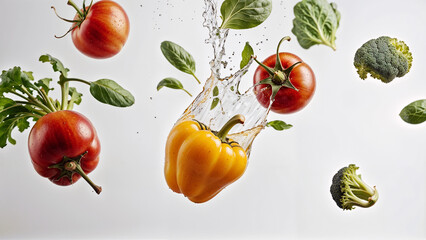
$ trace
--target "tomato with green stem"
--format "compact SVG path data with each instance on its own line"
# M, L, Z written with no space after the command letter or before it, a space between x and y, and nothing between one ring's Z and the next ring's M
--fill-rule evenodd
M73 20L69 20L58 16L60 19L73 23L73 24L69 31L60 38L71 32L72 40L76 48L82 53L90 57L100 59L108 58L113 56L120 52L127 40L130 29L130 25L128 17L125 11L120 5L113 1L106 0L102 0L93 4L93 0L86 8L84 0L82 10L71 0L68 0L68 5L71 5L77 12Z
M22 71L18 66L1 73L0 92L0 147L4 148L8 142L15 145L16 141L11 136L13 129L17 127L21 132L30 127L29 119L32 118L36 122L29 135L28 146L34 168L40 175L49 179L54 183L60 185L71 185L82 176L99 195L101 188L92 182L87 175L97 167L99 161L100 143L95 129L88 119L81 114L72 110L75 104L80 104L82 95L73 87L69 86L70 82L80 82L90 86L90 93L99 101L113 106L124 107L131 106L134 102L134 96L111 79L102 79L92 82L81 79L68 77L68 71L59 60L49 55L40 56L40 61L52 63L53 70L60 73L58 84L61 88L61 100L53 100L48 94L54 89L50 86L51 79L47 78L35 81L32 72ZM18 100L6 97L5 94L21 98Z
M300 58L294 54L286 52L279 52L279 47L284 40L290 41L290 37L285 37L280 40L278 45L276 54L270 56L260 63L254 56L253 58L259 65L255 71L253 80L254 86L254 91L259 102L263 106L267 108L270 107L273 112L284 114L297 112L305 107L310 101L314 95L316 84L315 76L313 70Z
M66 110L51 112L39 119L33 127L29 135L28 147L34 168L40 175L47 178L57 185L67 186L75 182L82 176L98 194L101 192L102 188L93 183L88 177L87 174L94 170L99 162L100 146L100 142L95 129L89 120L81 114L74 111Z

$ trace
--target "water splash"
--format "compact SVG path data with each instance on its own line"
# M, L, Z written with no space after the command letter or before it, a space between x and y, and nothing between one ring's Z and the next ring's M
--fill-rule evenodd
M203 26L209 29L209 37L205 42L213 47L214 54L214 58L210 61L211 75L206 81L203 90L195 99L180 118L177 122L191 119L195 119L207 125L213 130L217 131L233 116L237 114L241 114L245 116L246 120L244 125L236 125L228 136L238 142L246 151L249 155L252 143L255 138L266 125L266 119L270 109L265 108L259 104L253 91L250 89L241 94L239 90L239 84L243 76L247 72L253 61L251 60L245 67L226 77L221 77L221 70L224 66L223 56L225 55L225 43L230 29L220 29L217 20L217 7L213 0L204 0L205 4L205 10L203 14L204 20ZM218 105L213 109L211 109L212 102L215 97L219 99ZM219 91L218 96L213 96L213 89L217 87Z

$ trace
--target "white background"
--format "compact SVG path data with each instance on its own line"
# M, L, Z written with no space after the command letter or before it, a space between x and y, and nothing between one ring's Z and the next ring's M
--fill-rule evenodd
M426 124L408 125L398 117L400 110L410 102L426 97L425 65L426 61L425 1L367 0L353 1L336 0L342 17L337 34L337 52L325 46L315 46L307 50L301 48L291 32L293 15L292 9L297 1L273 0L273 11L268 20L255 29L230 32L226 59L231 66L238 66L244 43L249 40L260 60L273 54L280 38L288 34L294 40L283 44L282 50L295 53L312 67L317 78L317 90L309 106L302 111L291 115L269 114L269 120L281 119L295 126L281 133L267 128L256 138L245 175L207 203L197 205L167 188L163 175L165 141L170 128L193 99L183 92L169 89L156 90L157 83L164 77L176 77L195 95L203 89L192 77L176 70L162 56L159 46L164 39L174 41L189 51L197 62L197 74L202 81L208 78L212 48L203 41L209 36L202 24L203 1L117 0L127 11L131 25L129 38L123 50L115 57L105 60L93 60L79 53L73 45L70 36L58 40L53 37L65 32L70 26L56 17L50 6L54 5L62 16L72 18L76 12L65 1L1 0L0 5L1 12L0 65L2 70L17 66L34 73L35 78L57 77L49 64L38 62L38 56L48 53L58 58L71 70L68 76L94 80L105 78L114 79L136 96L136 104L130 108L120 109L98 103L91 97L86 85L74 84L84 95L82 104L74 108L89 118L95 126L102 143L101 160L96 170L89 175L104 190L98 197L82 179L68 188L57 186L36 174L31 163L27 148L28 129L25 133L13 132L18 143L0 150L0 239L26 238L43 239L132 239L162 238L169 239L232 238L251 239L426 239L426 165L425 148ZM359 78L353 65L354 52L366 41L383 35L398 38L405 41L413 52L414 62L411 70L407 75L388 84L370 78L364 81ZM343 211L336 206L329 193L331 179L337 169L355 162L366 183L377 186L381 199L370 209L358 208L352 211ZM254 64L242 84L250 85Z

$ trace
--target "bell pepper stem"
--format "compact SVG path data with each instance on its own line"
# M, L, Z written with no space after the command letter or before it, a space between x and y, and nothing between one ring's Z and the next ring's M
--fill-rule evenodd
M97 194L100 194L102 190L102 187L98 186L91 181L91 180L85 173L81 167L80 164L76 163L76 161L69 161L71 162L67 162L64 166L65 169L69 171L74 172L78 174L84 179L85 179L88 184L92 187Z
M229 120L223 126L217 134L216 136L223 142L226 142L226 139L229 132L236 124L242 124L245 122L245 118L243 115L239 114L238 114L234 116Z

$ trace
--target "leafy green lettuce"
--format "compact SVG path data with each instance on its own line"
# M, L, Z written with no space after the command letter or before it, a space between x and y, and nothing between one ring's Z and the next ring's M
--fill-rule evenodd
M327 0L303 0L294 6L294 12L295 18L293 21L293 26L292 33L296 36L299 43L303 48L307 49L316 44L322 44L330 47L334 50L336 50L336 46L335 42L337 29L339 25L340 18L340 14L337 10L337 5L334 3L328 3Z

